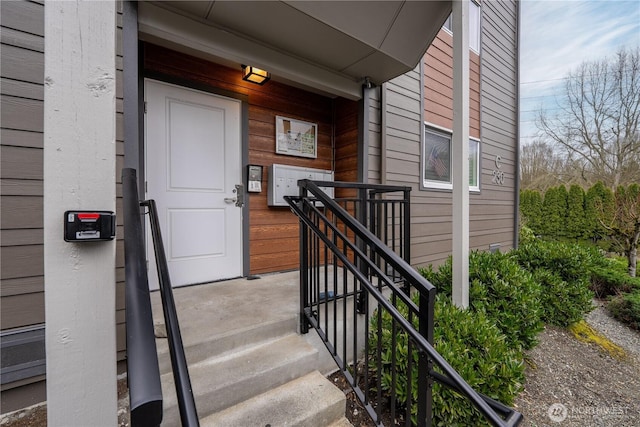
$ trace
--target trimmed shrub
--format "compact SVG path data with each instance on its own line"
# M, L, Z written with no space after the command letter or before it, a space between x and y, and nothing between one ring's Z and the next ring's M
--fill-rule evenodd
M640 290L635 290L634 292L617 296L612 299L607 306L608 311L612 314L613 317L627 324L632 328L640 331Z
M519 243L521 244L530 242L536 239L534 231L530 228L526 226L521 226L519 230Z
M465 380L475 390L508 405L512 405L514 399L522 389L524 378L524 366L521 353L509 347L505 337L485 314L457 308L445 296L437 296L435 305L434 347L443 357ZM433 426L489 426L485 419L466 398L436 383L433 388ZM402 408L406 405L407 363L407 333L396 331L396 379L395 388L397 405ZM391 375L392 324L391 317L385 310L382 315L383 323L382 331L383 371L381 378L382 390L389 392L393 384ZM417 377L418 355L414 350L413 356L412 382L413 402L417 397ZM375 352L378 337L376 332L372 332L369 338L371 351ZM373 314L371 330L377 332L377 315ZM417 408L414 404L412 408L412 421L416 424ZM406 315L406 308L399 308Z
M545 192L543 201L542 214L542 234L554 238L565 235L565 231L567 211L567 200L568 194L564 186L550 188Z
M585 230L585 208L584 210L585 193L582 187L574 184L570 188L568 195L567 203L566 236L569 238L578 240L582 238Z
M483 312L493 321L506 337L508 343L511 347L528 349L533 347L537 342L537 334L544 328L541 320L542 312L542 306L540 300L540 288L528 272L520 268L518 264L507 255L500 253L495 253L472 251L469 258L469 296L470 308L475 312ZM438 294L445 294L450 300L452 292L452 262L450 257L436 272L431 267L419 271L438 289Z
M543 204L542 197L539 191L535 190L520 190L520 199L519 206L523 221L535 234L542 234L542 206Z
M591 302L593 296L586 283L574 282L570 283L565 281L558 275L546 269L538 269L533 272L533 279L542 287L541 300L543 307L542 320L546 323L565 327L570 325L583 319L584 314L594 309Z
M521 266L531 272L535 281L541 286L540 297L543 308L542 318L545 322L561 326L566 326L581 319L583 315L593 309L592 302L593 294L589 288L592 268L602 262L603 256L595 249L573 244L537 240L522 245L510 254Z
M599 299L608 296L631 292L635 288L640 290L640 278L632 278L626 272L622 272L615 268L611 267L606 267L598 266L593 268L591 278L591 289Z
M585 197L585 235L596 241L603 239L609 236L609 231L601 223L610 223L615 211L613 191L604 186L603 182L598 182L587 190Z

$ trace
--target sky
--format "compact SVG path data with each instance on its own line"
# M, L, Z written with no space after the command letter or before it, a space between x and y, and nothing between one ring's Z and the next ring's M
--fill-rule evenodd
M552 113L557 106L555 98L563 93L566 75L585 61L598 61L614 55L616 51L622 47L633 48L640 46L640 0L628 1L620 0L521 0L520 98L521 118L521 143L531 142L537 131L534 120L537 113L542 107Z

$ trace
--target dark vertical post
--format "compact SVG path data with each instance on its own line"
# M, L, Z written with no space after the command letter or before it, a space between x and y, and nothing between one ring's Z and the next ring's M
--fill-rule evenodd
M357 191L356 216L357 220L364 226L367 227L367 192L365 188L359 188ZM366 312L366 307L368 295L361 285L358 294L357 311L360 315ZM369 277L369 273L368 268L364 260L359 257L356 257L356 265L358 269L365 277ZM360 237L356 237L356 245L366 256L367 247Z
M403 223L404 227L403 234L404 254L403 252L404 260L409 264L411 264L411 228L410 223L411 219L410 198L410 194L411 188L407 187L404 191L404 200Z
M309 324L306 318L305 310L308 299L309 283L308 236L308 227L303 221L299 221L300 227L299 243L300 259L300 269L299 273L300 277L300 296L299 319L300 334L306 334L309 330ZM299 192L301 208L304 210L306 205L305 205L304 201L307 196L307 191L299 181Z
M425 352L421 352L419 359L418 366L418 426L430 426L432 418L432 382L430 374L432 367L432 362ZM419 333L431 344L433 344L434 310L435 296L435 288L428 290L421 290L419 304Z
M127 375L129 390L131 423L133 427L144 426L159 426L162 420L162 393L158 361L154 335L154 327L149 292L143 232L137 186L136 169L124 168L122 174L124 226L125 266L126 331L127 351Z

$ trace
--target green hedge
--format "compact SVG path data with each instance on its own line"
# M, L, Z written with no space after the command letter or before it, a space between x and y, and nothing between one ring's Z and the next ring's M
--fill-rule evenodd
M544 328L541 319L543 308L540 301L540 288L533 280L531 274L521 268L510 256L497 252L495 253L472 251L469 258L469 299L470 307L473 311L486 313L507 338L508 343L511 347L528 349L533 347L537 342L537 334ZM452 262L450 256L447 261L436 270L430 267L419 271L437 288L438 293L451 298L452 287Z
M435 306L434 347L444 358L465 380L473 389L511 406L514 399L522 389L524 378L524 366L521 353L508 345L506 338L486 314L457 308L445 297L441 295L436 298ZM484 418L467 399L445 387L434 383L433 392L433 426L484 426L489 425ZM406 392L408 351L406 333L396 331L396 399L399 407L403 408L407 400ZM383 372L381 378L382 389L388 393L393 385L391 369L392 339L392 320L387 311L382 312L382 324ZM412 400L417 399L417 377L418 355L414 351L412 374ZM377 314L373 314L369 344L373 356L377 343ZM417 409L414 404L412 408L412 421L416 423ZM400 307L400 311L406 315L406 307Z
M542 320L547 323L562 326L567 326L572 323L581 320L584 314L592 310L593 292L589 289L591 278L591 273L594 267L601 264L603 257L596 249L577 245L537 239L523 244L517 249L510 252L510 256L524 268L532 273L534 281L541 286L540 297L543 309Z
M640 330L640 290L636 290L633 292L617 296L612 299L606 307L613 316L613 317L627 324L631 327L637 330Z

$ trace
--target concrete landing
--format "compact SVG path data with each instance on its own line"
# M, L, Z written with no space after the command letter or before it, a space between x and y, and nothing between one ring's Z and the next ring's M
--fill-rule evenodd
M344 426L345 395L322 375L335 369L335 364L314 331L304 335L297 335L299 302L298 271L279 274L264 275L255 280L237 279L202 285L174 288L174 296L198 414L204 425L233 426L270 425L293 426ZM164 426L180 425L169 357L159 292L151 294L162 380L164 401ZM269 404L263 402L282 402L283 408L269 410ZM275 415L274 410L281 415L272 421L260 421Z

